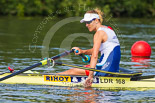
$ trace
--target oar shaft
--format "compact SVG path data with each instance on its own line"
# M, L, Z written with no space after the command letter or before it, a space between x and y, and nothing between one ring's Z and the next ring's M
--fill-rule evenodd
M52 60L55 60L60 58L61 57L66 56L75 51L73 50L69 50L71 51L66 51L58 55L51 57ZM40 61L42 64L42 65L46 65L47 63L47 59Z
M73 50L69 50L71 51L65 51L65 52L55 56L54 56L50 58L54 60L64 56L66 56L73 52Z
M73 65L65 63L59 62L55 62L55 64L62 65L63 66L67 66L77 68L87 70L98 72L109 74L113 75L124 76L135 76L142 75L142 73L124 73L112 72L100 70L92 68L85 67L76 65Z
M13 73L2 78L0 78L0 81L2 81L9 78L24 72L32 69L41 65L42 65L41 61L40 63L35 64L31 66L21 70Z
M32 69L41 65L46 65L47 64L47 60L42 60L44 61L41 61L38 63L26 68L19 71L13 73L4 77L0 78L0 81L2 81L9 78L24 72ZM51 57L51 59L55 60L61 57L66 56L74 51L72 50L70 51L65 51L65 52L55 56Z

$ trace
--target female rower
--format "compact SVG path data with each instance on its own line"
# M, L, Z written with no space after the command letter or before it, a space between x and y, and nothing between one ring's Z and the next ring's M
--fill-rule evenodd
M86 26L90 32L95 31L96 33L94 34L93 43L93 48L87 50L83 50L77 47L75 47L71 48L79 51L78 53L75 53L76 55L83 54L91 55L90 68L95 68L101 70L113 72L118 72L119 70L119 65L121 53L120 52L120 45L117 37L115 33L112 29L113 28L102 25L102 20L103 22L102 16L102 12L98 9L94 9L96 10L91 10L86 12L83 19L79 22L87 24L86 25ZM91 85L93 81L93 76L104 76L109 75L104 73L99 72L95 72L76 68L73 68L64 72L58 73L59 74L77 75L87 75L88 77L85 82L85 86L91 86ZM99 62L100 63L97 63L98 59L98 55L100 51L101 55Z

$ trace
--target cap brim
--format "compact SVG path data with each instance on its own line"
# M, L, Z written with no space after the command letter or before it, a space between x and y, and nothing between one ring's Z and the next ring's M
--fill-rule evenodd
M87 22L92 20L87 20L83 19L79 22L82 23Z
M85 22L83 18L80 22L80 23L84 23Z
M95 18L96 19L100 19L99 15L97 14L91 13L87 13L83 16L85 17L80 21L81 23L88 22L94 19Z

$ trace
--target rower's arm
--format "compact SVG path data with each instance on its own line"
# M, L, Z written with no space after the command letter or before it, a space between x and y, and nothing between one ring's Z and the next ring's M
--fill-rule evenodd
M88 55L92 55L93 48L86 50L82 50L82 53Z
M95 68L97 63L98 57L100 46L102 42L102 41L106 41L106 33L102 31L97 31L95 35L94 36L94 43L92 51L91 61L90 62L90 66L91 68ZM89 74L89 78L92 78L93 76L93 71L90 71Z

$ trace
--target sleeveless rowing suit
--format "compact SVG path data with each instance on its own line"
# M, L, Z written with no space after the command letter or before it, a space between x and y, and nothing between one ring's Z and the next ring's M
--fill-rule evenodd
M115 72L119 72L119 66L121 54L120 49L120 45L117 37L115 33L110 27L104 28L105 27L100 27L97 31L103 30L105 33L106 31L106 33L108 37L107 41L106 41L103 43L101 43L99 51L101 52L101 56L99 61L100 62L96 64L96 69L102 70L105 71ZM104 73L98 72L94 72L94 75L97 76L104 76L109 75ZM88 75L87 71L86 74L87 75Z

